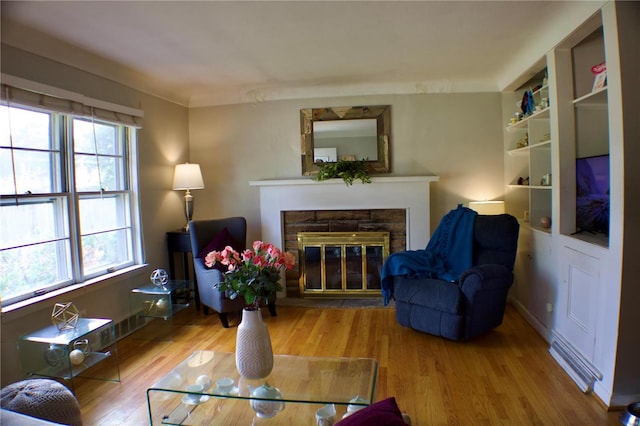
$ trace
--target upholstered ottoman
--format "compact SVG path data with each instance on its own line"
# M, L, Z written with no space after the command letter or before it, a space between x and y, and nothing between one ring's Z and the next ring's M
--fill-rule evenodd
M82 424L80 407L73 393L62 384L50 379L31 379L17 382L7 386L0 391L0 404L2 408L37 418L66 425L81 426Z

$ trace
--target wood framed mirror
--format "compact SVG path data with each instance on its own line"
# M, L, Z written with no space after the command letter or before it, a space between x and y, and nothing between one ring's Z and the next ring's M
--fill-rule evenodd
M304 109L300 109L301 135L301 150L302 172L303 176L313 175L319 171L319 165L325 162L366 160L370 174L383 173L390 173L389 149L391 140L391 124L390 105L374 105L372 106L356 106Z

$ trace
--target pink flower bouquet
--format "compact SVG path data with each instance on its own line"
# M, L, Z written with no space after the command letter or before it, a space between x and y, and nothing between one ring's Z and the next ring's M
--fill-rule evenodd
M227 267L227 271L223 275L224 279L214 286L220 291L228 291L230 298L234 299L239 295L243 297L249 309L258 309L261 302L267 302L277 291L283 289L279 282L281 270L291 270L295 265L295 258L293 254L283 251L271 244L260 241L254 241L251 249L247 249L240 253L228 245L221 251L211 251L205 258L205 265L212 268L217 262Z

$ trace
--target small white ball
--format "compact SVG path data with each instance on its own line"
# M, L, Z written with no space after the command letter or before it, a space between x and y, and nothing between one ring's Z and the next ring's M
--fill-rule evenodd
M70 362L74 365L78 365L82 364L85 358L85 354L79 349L75 349L69 353L69 358Z
M168 302L166 298L160 298L156 303L156 305L158 309L163 310L167 308L168 304Z

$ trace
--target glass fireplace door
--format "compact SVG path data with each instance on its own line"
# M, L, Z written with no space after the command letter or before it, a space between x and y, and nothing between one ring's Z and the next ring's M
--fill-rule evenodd
M325 233L303 232L298 234L301 267L300 288L301 294L305 296L323 296L332 297L380 295L380 275L383 263L389 252L389 232L331 232Z

